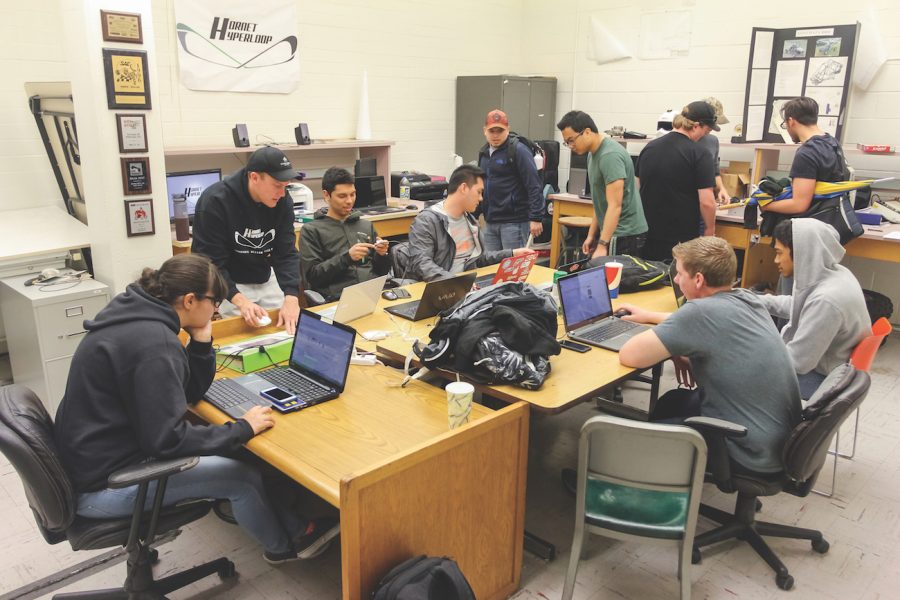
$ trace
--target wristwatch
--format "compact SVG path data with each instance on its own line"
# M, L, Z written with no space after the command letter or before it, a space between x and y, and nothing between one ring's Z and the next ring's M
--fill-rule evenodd
M601 239L598 239L598 244L605 247L608 247L610 243L610 241Z

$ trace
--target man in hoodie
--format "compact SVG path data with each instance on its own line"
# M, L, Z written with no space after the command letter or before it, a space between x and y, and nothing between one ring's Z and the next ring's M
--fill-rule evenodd
M409 233L409 260L407 277L413 277L425 281L431 281L469 270L496 263L509 256L526 254L532 251L525 248L493 251L485 250L483 240L476 221L470 213L474 212L481 202L484 189L484 171L472 165L461 165L452 173L448 183L448 198L420 212L413 221Z
M220 312L224 317L240 314L249 325L257 327L260 318L267 317L266 308L280 308L277 324L290 334L294 333L299 315L299 297L300 279L299 256L295 243L293 202L285 187L299 176L283 152L277 148L266 146L255 151L250 157L246 166L204 190L197 202L194 220L192 252L208 256L221 272L228 285L228 294Z
M853 274L846 268L839 264L845 253L834 228L816 219L796 218L779 223L774 230L775 248L775 263L784 278L793 277L793 290L791 295L766 295L760 297L772 316L789 319L781 332L800 383L801 398L809 399L830 371L848 360L853 349L872 329L861 287Z
M304 279L309 288L318 292L329 302L337 300L345 287L359 283L387 273L390 267L388 252L388 241L378 238L371 221L360 219L360 213L352 211L356 198L355 181L353 175L343 168L331 167L324 174L322 184L324 197L328 206L316 212L313 222L303 225L300 235L300 263Z

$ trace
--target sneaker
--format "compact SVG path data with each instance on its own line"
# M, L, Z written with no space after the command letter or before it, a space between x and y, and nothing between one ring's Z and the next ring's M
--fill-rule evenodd
M296 551L288 551L277 553L268 551L264 551L264 560L271 565L280 565L291 561L300 560Z
M294 539L294 546L297 558L304 559L313 558L323 553L327 550L331 543L338 535L340 531L339 520L329 517L310 520L304 533Z

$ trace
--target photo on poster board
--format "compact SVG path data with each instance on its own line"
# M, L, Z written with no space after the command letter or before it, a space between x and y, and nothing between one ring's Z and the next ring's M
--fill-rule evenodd
M787 96L798 96L802 95L803 87L803 81L805 66L805 61L781 60L777 62L774 85L772 94L776 97Z
M786 40L783 45L782 58L791 59L805 58L807 55L807 46L808 40L804 39L796 39L792 40Z
M842 41L841 38L834 37L832 38L821 38L816 40L814 57L835 57L840 55L841 45Z
M124 201L126 216L127 237L132 237L142 235L153 235L155 231L152 199L132 199Z
M812 86L835 87L843 87L846 79L847 69L848 57L809 58L809 68L807 74L807 85Z
M841 111L841 104L843 97L843 87L808 87L806 93L807 96L813 99L817 102L819 108L818 113L821 116L838 116Z

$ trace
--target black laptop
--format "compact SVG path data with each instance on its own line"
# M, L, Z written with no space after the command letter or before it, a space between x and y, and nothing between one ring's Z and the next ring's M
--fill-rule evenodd
M448 278L434 281L427 283L421 299L396 305L389 306L384 309L390 313L412 321L417 321L431 317L453 307L464 299L467 293L471 290L477 276L473 271Z
M271 405L259 395L261 391L276 387L295 395L296 404L292 405L294 411L336 398L343 392L354 347L356 332L353 328L339 323L331 323L324 320L317 314L303 309L299 318L288 366L271 369L231 379L215 380L204 396L209 402L233 418L241 418L246 411L256 405Z
M617 351L632 337L650 328L614 316L605 273L605 266L583 270L561 278L557 282L567 335L572 339L610 350Z

